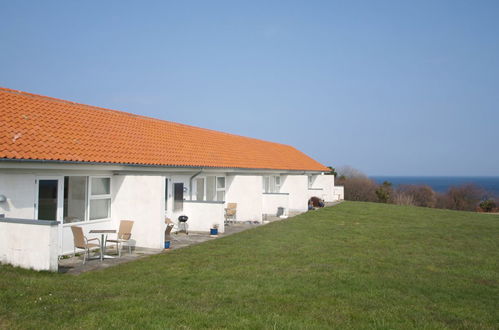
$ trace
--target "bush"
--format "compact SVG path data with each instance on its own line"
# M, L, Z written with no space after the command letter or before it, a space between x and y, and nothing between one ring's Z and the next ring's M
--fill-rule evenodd
M491 212L497 207L495 201L490 199L483 201L478 206L485 212Z
M432 208L436 207L437 203L437 195L430 186L426 185L402 185L397 188L398 193L399 192L407 195L411 195L413 198L413 202L415 206L428 207Z
M392 185L390 182L386 181L381 185L379 185L375 192L378 199L378 202L384 203L388 203L390 200L393 192Z
M485 193L483 189L473 184L467 184L459 186L454 186L449 189L446 194L446 198L443 199L445 208L456 210L471 211L475 211L478 205Z
M366 177L354 177L346 178L342 177L337 180L338 185L344 186L344 195L345 200L358 201L363 201L374 202L378 201L376 193L377 185L374 181Z
M392 200L393 203L397 205L406 205L413 206L415 205L414 196L410 194L400 191L397 190L394 194Z

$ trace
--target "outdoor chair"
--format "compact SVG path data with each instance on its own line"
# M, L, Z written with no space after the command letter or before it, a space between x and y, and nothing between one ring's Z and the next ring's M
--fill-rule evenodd
M175 224L169 218L165 218L165 222L167 225L167 227L165 231L165 241L171 240L172 238L171 233L173 228Z
M235 222L236 220L237 207L237 203L228 203L227 206L227 208L225 208L225 221L226 225L229 221Z
M77 226L71 226L72 234L73 232L74 244L74 255L76 255L76 250L77 248L85 250L84 251L83 264L85 264L86 260L86 256L90 257L89 254L91 248L100 247L100 241L98 238L94 238L88 239L84 236L82 228ZM92 243L88 243L91 241L97 241L98 243L99 244Z
M108 243L107 242L116 243L116 247L119 257L121 257L121 251L123 247L123 243L125 243L129 241L131 237L131 233L134 222L135 221L127 220L122 220L121 219L119 228L116 239L106 239L106 245ZM129 252L130 255L131 253L131 245L127 244Z

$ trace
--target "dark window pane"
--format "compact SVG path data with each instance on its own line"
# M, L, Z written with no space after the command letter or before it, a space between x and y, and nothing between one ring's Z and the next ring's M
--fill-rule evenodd
M183 209L183 199L184 187L183 183L175 183L174 186L174 204L173 211L182 211Z
M57 208L58 180L39 180L38 199L38 220L57 220Z

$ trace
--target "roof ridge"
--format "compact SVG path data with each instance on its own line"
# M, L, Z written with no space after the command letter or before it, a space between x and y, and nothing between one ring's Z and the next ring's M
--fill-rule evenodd
M90 105L88 104L76 102L58 98L23 91L19 90L10 89L5 87L0 87L0 92L16 93L31 97L45 99L49 101L53 101L58 102L81 106L96 110L109 112L113 112L121 115L125 115L137 118L154 121L165 122L179 126L214 132L221 134L249 139L262 142L269 143L277 144L297 149L292 146L288 144L260 139L222 131L191 125L176 122L167 120L150 117L120 110L112 109Z

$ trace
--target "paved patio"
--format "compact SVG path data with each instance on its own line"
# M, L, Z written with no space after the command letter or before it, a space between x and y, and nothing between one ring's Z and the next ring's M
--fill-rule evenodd
M263 224L255 222L239 222L234 224L230 224L225 227L225 233L220 234L216 237L212 237L207 233L191 232L187 235L183 233L175 234L171 234L171 249L157 249L133 248L130 255L127 248L123 249L122 255L119 259L113 246L108 247L107 254L115 256L117 258L107 259L101 262L100 259L88 260L83 266L81 256L63 258L59 260L59 273L64 273L76 275L86 272L96 270L103 269L149 256L154 254L167 253L175 250L202 243L206 241L228 236L240 232L276 221L284 220L285 219L273 216L264 216ZM327 203L327 206L333 206L342 202L335 202L333 203ZM300 213L288 214L290 218Z
M149 256L154 254L167 253L171 251L193 245L202 243L206 241L228 236L232 234L263 225L258 223L245 222L227 225L225 229L225 233L220 234L216 237L212 237L207 233L191 232L187 235L183 233L175 234L171 235L171 249L157 249L133 248L131 254L128 253L128 250L125 246L119 259L116 254L116 250L113 246L109 246L105 253L116 257L117 258L101 260L99 259L89 260L83 265L83 256L71 256L59 259L59 273L64 273L76 275L86 272L96 270L103 269ZM269 222L279 220L279 218L274 218L267 221ZM100 254L91 252L91 256Z

